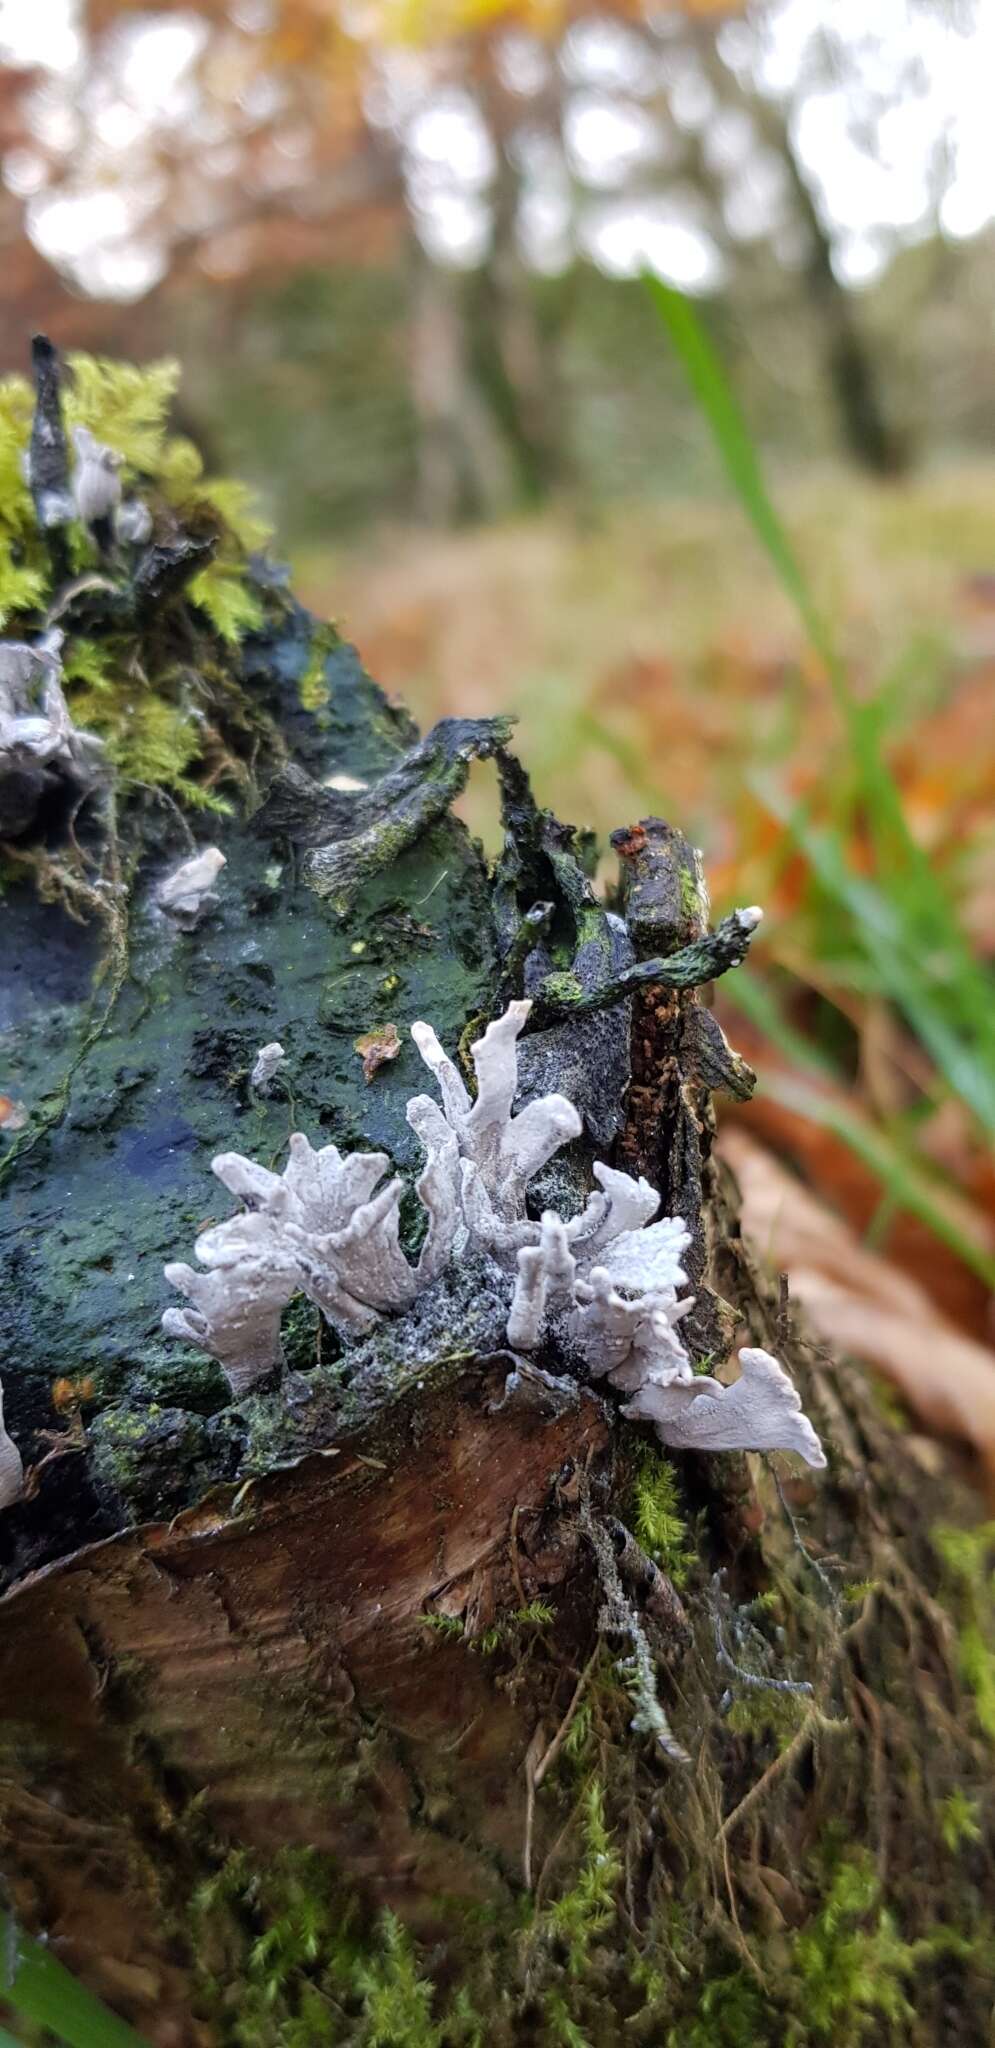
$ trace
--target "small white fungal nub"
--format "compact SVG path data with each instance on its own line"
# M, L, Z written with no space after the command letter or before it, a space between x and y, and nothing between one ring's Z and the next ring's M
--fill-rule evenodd
M285 1062L286 1056L284 1049L279 1042L274 1041L261 1048L256 1055L250 1074L250 1087L258 1093L265 1093L274 1077Z
M63 635L54 633L37 645L0 640L0 758L29 757L41 765L48 764L91 777L103 751L99 738L73 726L62 688L62 669L59 654Z
M0 1511L12 1506L21 1497L23 1490L23 1467L20 1454L6 1430L4 1420L3 1386L0 1381Z
M226 863L226 858L217 846L209 846L182 863L163 880L156 893L159 906L180 919L195 919L213 898L212 893L213 885Z
M87 527L113 516L121 500L122 488L119 472L125 458L101 442L84 425L76 425L71 432L77 456L72 481L73 496L78 517Z

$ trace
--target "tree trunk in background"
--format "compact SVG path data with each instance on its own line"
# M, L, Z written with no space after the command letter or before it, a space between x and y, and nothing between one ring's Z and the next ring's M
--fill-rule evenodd
M93 994L107 935L19 887L6 900L12 1092L41 1115L7 1160L4 1219L7 1423L36 1472L34 1496L0 1517L8 1581L0 1631L0 1860L12 1912L151 2042L470 2048L470 2044L885 2042L987 2044L993 1992L992 1670L983 1538L935 1530L972 1516L939 1456L908 1434L862 1375L817 1353L744 1248L734 1181L711 1162L708 1086L676 1009L634 1012L639 1089L563 1027L589 1123L575 1165L606 1156L605 1119L617 1115L619 1157L653 1156L663 1186L701 1186L695 1257L725 1321L784 1359L831 1453L818 1477L766 1458L666 1456L550 1356L515 1377L459 1271L435 1323L406 1336L403 1317L346 1352L310 1310L289 1312L285 1378L233 1402L217 1368L160 1336L164 1260L188 1257L198 1226L224 1212L208 1163L223 1148L279 1163L289 1131L386 1149L406 1172L418 1158L403 1106L424 1081L412 1046L364 1080L356 1037L424 1016L451 1050L508 996L507 910L551 897L557 947L575 947L588 904L568 833L531 813L506 762L508 864L496 877L447 806L469 753L503 746L503 730L466 725L455 772L435 744L410 808L385 818L364 883L333 901L310 886L291 788L216 828L227 858L214 911L189 933L165 926L154 886L188 847L170 807L138 799L124 953ZM275 720L284 745L315 780L370 783L409 756L414 733L334 635L272 592L270 624L228 659L245 704ZM655 1663L659 1693L686 1764L632 1725L630 1652L604 1580L606 1546ZM247 1081L256 1050L277 1037L287 1051L286 1086L262 1098Z
M509 149L517 117L521 107L501 84L495 72L496 54L489 44L481 55L480 102L498 159L491 192L491 241L485 257L468 282L470 345L477 382L514 463L519 497L538 503L566 479L569 467L566 433L553 338L544 332L539 318L536 280L524 260L519 240L522 178Z
M462 285L459 275L433 262L410 231L411 302L409 344L411 393L418 428L416 498L419 517L432 526L452 526L469 517L495 517L515 503L516 481L510 454L481 397L469 360Z
M735 107L747 109L759 136L785 167L798 220L808 244L808 255L799 273L815 315L817 338L845 449L858 464L881 477L899 475L908 465L910 453L907 438L890 416L880 368L871 344L862 331L854 297L838 279L832 264L832 242L792 138L783 105L751 89L741 75L733 78L716 47L714 33L705 22L694 27L694 47L721 105L727 105L730 86L735 85Z
M900 475L909 465L909 441L890 417L882 384L881 367L862 329L854 297L837 278L832 261L832 243L781 110L771 101L751 97L750 106L762 135L785 163L798 215L810 248L801 272L815 316L829 386L833 395L844 446L855 461L870 472L883 477Z

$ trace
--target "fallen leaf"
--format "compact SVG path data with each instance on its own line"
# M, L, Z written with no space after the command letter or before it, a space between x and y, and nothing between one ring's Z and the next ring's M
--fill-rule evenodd
M995 1482L995 1351L964 1335L945 1318L920 1283L862 1244L849 1226L818 1201L774 1156L739 1128L726 1127L717 1146L742 1190L742 1234L755 1258L771 1273L787 1272L792 1298L801 1305L818 1336L837 1353L846 1353L874 1366L897 1388L912 1413L929 1432L967 1445L980 1456L990 1481Z
M383 1064L396 1058L402 1049L402 1043L395 1024L389 1023L385 1026L376 1028L358 1038L354 1043L354 1050L362 1056L364 1078L369 1085L377 1071Z

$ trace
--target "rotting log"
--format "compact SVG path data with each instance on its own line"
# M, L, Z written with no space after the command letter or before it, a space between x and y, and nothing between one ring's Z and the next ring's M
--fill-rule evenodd
M622 883L611 916L593 891L584 841L535 806L503 721L448 721L421 742L334 631L313 622L263 563L237 562L253 622L226 639L189 586L193 562L230 544L209 507L168 496L166 458L128 476L153 532L66 585L87 544L72 524L44 543L50 581L5 630L34 643L55 609L67 644L107 650L114 705L140 669L156 700L209 735L177 780L148 781L115 726L116 779L19 778L4 856L4 1135L0 1376L26 1497L0 1515L0 1865L15 1930L31 1930L152 2043L183 2044L691 2043L988 2042L995 1973L991 1750L995 1719L987 1539L940 1453L915 1439L862 1375L812 1348L775 1276L756 1271L739 1234L737 1188L710 1156L713 1088L747 1094L752 1078L718 1033L694 976L717 971L698 860L676 829L651 819L621 836ZM492 1301L457 1270L424 1318L389 1320L349 1348L299 1299L284 1317L285 1374L234 1402L216 1364L162 1337L163 1267L227 1208L208 1172L221 1149L279 1162L292 1129L350 1148L375 1143L409 1176L418 1159L403 1107L423 1079L404 1027L425 1016L452 1052L517 994L533 997L535 1029L521 1041L524 1096L561 1087L584 1113L584 1135L547 1169L536 1197L570 1213L600 1157L646 1172L692 1229L696 1359L748 1338L785 1361L829 1449L829 1471L813 1477L782 1458L665 1456L551 1352L526 1367L503 1352ZM493 871L449 808L474 754L498 757L507 843ZM681 1764L632 1723L630 1643L619 1630L616 1580L649 1648ZM214 902L186 929L159 908L161 878L210 837L226 855ZM254 1055L277 1039L287 1058L269 1089L252 1086ZM401 1050L367 1063L355 1043L394 1024ZM203 820L194 806L221 788L232 808Z

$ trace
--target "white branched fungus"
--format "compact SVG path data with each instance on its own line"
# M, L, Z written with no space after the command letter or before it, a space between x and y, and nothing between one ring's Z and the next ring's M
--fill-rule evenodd
M802 1411L800 1398L787 1373L774 1357L762 1349L746 1348L739 1350L740 1377L729 1386L707 1376L693 1377L689 1382L674 1380L664 1384L649 1375L639 1386L623 1411L629 1418L652 1421L663 1444L676 1448L705 1451L726 1450L795 1450L810 1466L825 1467L826 1459L813 1426Z
M405 1113L427 1156L416 1190L428 1224L418 1263L411 1265L399 1240L400 1179L385 1180L390 1161L382 1153L341 1156L333 1145L315 1153L303 1135L290 1138L290 1162L280 1176L235 1153L214 1159L214 1172L245 1205L242 1213L202 1234L195 1249L207 1273L172 1265L166 1275L193 1303L189 1311L168 1310L165 1326L215 1354L238 1392L280 1363L279 1313L294 1292L303 1290L346 1335L365 1331L383 1314L403 1310L440 1275L453 1254L474 1246L513 1276L506 1339L513 1351L531 1351L548 1338L629 1397L624 1414L653 1423L663 1444L701 1450L793 1450L815 1467L826 1464L820 1443L783 1368L764 1351L743 1350L740 1378L730 1386L696 1373L677 1331L694 1300L678 1293L688 1282L679 1260L690 1239L679 1218L654 1219L660 1197L650 1185L599 1163L592 1168L597 1187L579 1214L565 1221L551 1210L531 1218L526 1207L529 1183L565 1143L580 1135L583 1120L567 1098L553 1093L513 1113L518 1084L517 1041L529 1014L530 1003L518 1000L490 1025L471 1050L478 1085L475 1099L429 1025L414 1023L411 1036L438 1085L442 1107L425 1095L412 1098Z
M227 859L216 846L210 846L182 863L163 880L156 893L159 906L181 921L195 921L205 907L215 900L212 887Z
M4 1407L2 1383L0 1383L0 1511L14 1504L21 1496L23 1488L23 1468L20 1454L6 1430L4 1422Z

